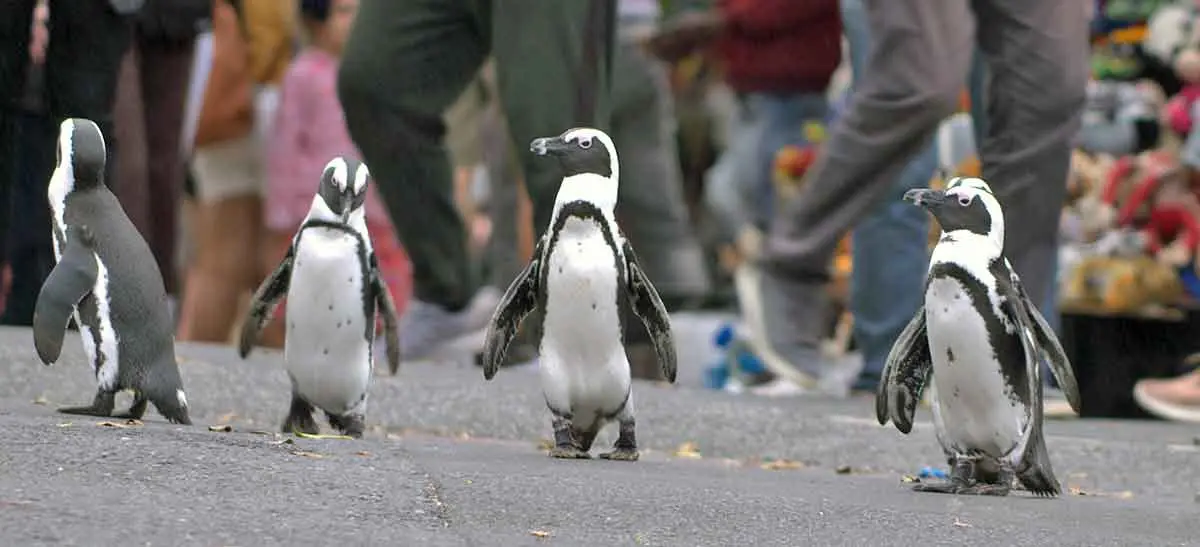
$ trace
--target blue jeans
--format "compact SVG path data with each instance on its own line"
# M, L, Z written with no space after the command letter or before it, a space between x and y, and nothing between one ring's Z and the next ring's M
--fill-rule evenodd
M737 113L729 128L728 146L708 174L705 189L705 199L709 208L720 218L722 237L731 240L744 225L751 224L765 231L773 214L775 193L772 178L773 163L776 152L785 145L805 143L804 126L806 121L825 123L828 107L824 94L784 94L750 93L740 97Z

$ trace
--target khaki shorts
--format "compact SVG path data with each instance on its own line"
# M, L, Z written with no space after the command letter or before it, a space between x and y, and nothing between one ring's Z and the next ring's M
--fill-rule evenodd
M252 134L245 137L199 147L194 150L192 169L195 179L197 200L201 202L213 202L231 198L264 195L265 176L263 152L259 142Z

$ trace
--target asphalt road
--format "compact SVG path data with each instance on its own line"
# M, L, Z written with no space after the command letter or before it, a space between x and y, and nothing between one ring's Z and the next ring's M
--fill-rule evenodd
M538 445L551 434L532 369L503 369L493 382L485 382L478 368L406 363L397 377L379 376L372 388L368 436L357 441L283 437L274 433L288 405L288 386L276 352L260 352L243 362L227 347L181 346L181 367L196 426L168 425L152 410L141 425L55 414L54 406L89 402L94 384L76 336L69 337L60 363L46 368L37 361L27 329L0 330L0 545L390 545L469 546L516 545L1081 545L1200 545L1196 514L1200 513L1200 427L1164 423L1081 420L1048 423L1050 451L1059 477L1071 490L1059 499L1036 499L1021 491L1002 499L913 493L900 479L926 465L943 465L925 412L909 436L873 422L870 400L760 399L689 388L640 384L635 387L643 459L637 463L551 460ZM614 437L608 430L597 443L604 450ZM769 461L798 462L769 469ZM224 423L233 431L209 431Z

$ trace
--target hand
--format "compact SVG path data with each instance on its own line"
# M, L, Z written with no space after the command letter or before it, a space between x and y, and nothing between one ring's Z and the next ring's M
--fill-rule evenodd
M29 53L31 61L36 64L41 64L44 60L49 38L46 24L48 17L48 9L45 3L39 3L35 9L33 14L29 44Z
M643 45L655 56L667 62L675 62L715 39L724 27L724 22L719 13L714 11L703 11L699 12L688 12L665 24L660 31L646 39Z

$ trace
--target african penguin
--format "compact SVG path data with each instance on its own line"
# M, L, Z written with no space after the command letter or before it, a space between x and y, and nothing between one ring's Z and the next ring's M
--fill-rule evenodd
M52 241L57 263L40 289L33 321L34 344L40 359L49 365L60 357L64 334L72 317L78 326L86 355L97 379L98 391L91 406L59 408L62 413L140 419L150 401L169 422L190 424L188 405L176 361L173 325L161 274L149 247L104 182L106 151L104 138L97 124L87 119L73 118L62 121L57 144L57 163L47 188L52 217ZM134 401L127 412L113 414L115 393L127 389L134 391Z
M366 225L364 208L369 172L366 165L352 159L336 157L327 163L311 206L282 262L256 291L241 332L238 354L244 359L286 292L287 299L284 361L292 386L291 408L282 428L283 432L319 433L313 415L314 407L321 409L332 427L356 439L363 434L368 391L373 369L372 348L376 332L376 306L383 317L389 369L394 376L398 370L400 359L395 307L390 291L381 277Z
M1002 208L986 182L977 178L956 178L949 181L946 190L916 189L906 192L904 199L928 210L938 221L943 231L932 255L924 291L924 305L902 332L888 356L876 401L876 415L882 426L890 419L903 434L911 432L914 410L932 374L931 406L936 435L952 467L948 483L916 485L918 491L966 494L1008 495L1014 475L1026 489L1040 496L1056 496L1061 489L1053 473L1042 430L1043 409L1040 361L1047 361L1074 410L1079 408L1079 394L1072 368L1052 329L1029 299L1015 271L1003 255L1004 223Z
M618 159L612 140L604 132L591 128L572 128L558 136L535 139L531 144L533 154L555 157L564 174L557 196L550 225L536 245L531 261L509 286L491 320L483 354L484 376L493 379L522 320L537 307L543 320L539 365L543 395L551 413L555 444L549 455L558 458L589 458L589 450L600 429L614 419L619 425L619 435L613 451L600 455L606 459L636 461L638 457L630 367L623 344L619 300L626 297L648 331L665 377L673 383L676 376L676 356L667 311L613 218L618 192Z

